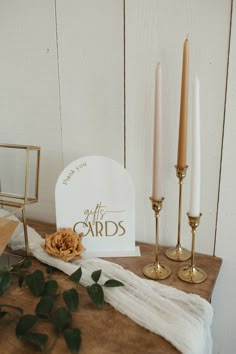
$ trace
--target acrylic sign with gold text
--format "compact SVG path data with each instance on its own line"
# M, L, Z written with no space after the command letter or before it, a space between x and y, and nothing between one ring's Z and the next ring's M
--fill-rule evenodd
M85 256L132 256L139 254L139 249L135 247L135 211L134 188L131 178L126 169L115 161L102 156L88 156L74 161L64 169L58 179L56 186L56 210L57 228L68 227L72 228L77 232L84 232L83 243L86 249Z

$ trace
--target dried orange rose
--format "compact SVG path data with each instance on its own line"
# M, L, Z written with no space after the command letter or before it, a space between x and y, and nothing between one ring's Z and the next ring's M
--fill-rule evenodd
M70 228L63 228L52 234L46 235L45 242L45 251L49 254L55 257L63 259L65 261L69 261L73 259L79 259L81 254L85 249L82 244L81 238L83 237L83 233L78 234Z

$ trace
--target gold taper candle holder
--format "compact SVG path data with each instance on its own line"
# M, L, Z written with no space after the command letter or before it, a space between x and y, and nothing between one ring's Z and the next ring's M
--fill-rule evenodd
M198 226L200 222L201 213L199 216L190 216L188 212L188 214L189 224L191 228L192 232L192 242L191 257L191 261L190 265L185 266L181 268L178 272L178 277L182 280L189 283L200 283L204 282L207 277L207 275L205 271L200 268L195 266L195 262L194 258L195 254L195 245L196 229Z
M168 258L175 261L184 261L188 260L191 256L191 252L190 251L183 248L182 249L180 238L181 240L181 225L182 205L182 194L183 180L186 175L186 173L188 166L180 167L175 165L176 169L176 176L178 177L179 181L179 195L178 216L178 225L177 242L176 247L172 248L169 248L165 253L167 257Z
M151 279L157 280L161 280L167 278L171 273L171 271L169 267L160 263L159 260L159 221L160 211L161 211L164 198L162 198L159 200L153 200L153 198L150 198L152 203L152 209L154 210L155 216L156 225L155 226L156 233L155 252L155 260L153 263L146 265L143 269L143 274L147 277Z

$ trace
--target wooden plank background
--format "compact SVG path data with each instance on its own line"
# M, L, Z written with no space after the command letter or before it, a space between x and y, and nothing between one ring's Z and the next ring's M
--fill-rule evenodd
M0 142L6 143L40 145L42 150L40 184L40 203L36 204L30 208L27 214L40 219L54 220L55 216L54 205L54 188L56 180L62 168L62 153L61 126L59 116L59 105L55 22L55 11L53 1L41 0L25 0L19 1L14 0L10 1L0 1L0 115L1 119ZM15 183L18 177L12 174L9 178L9 182Z
M151 0L147 2L142 0L126 0L126 56L127 140L127 167L131 174L135 183L136 191L136 200L137 236L138 240L146 240L154 243L154 219L149 199L151 194L154 100L154 75L156 62L161 61L163 68L163 116L164 144L163 148L164 160L164 174L165 200L161 216L162 230L160 238L162 243L170 245L176 242L177 232L178 183L174 167L177 161L177 153L179 114L182 55L183 42L188 34L190 43L190 76L189 85L190 89L189 106L188 152L187 156L191 157L191 136L192 98L191 94L194 76L198 74L201 85L201 131L202 153L202 189L201 208L203 214L197 237L197 249L212 254L214 244L219 172L224 105L230 13L230 1L198 2L182 0L177 2ZM183 200L183 222L182 245L189 245L190 239L190 232L186 215L189 205L189 187L190 175L188 170L184 185ZM207 11L211 4L215 11Z
M216 235L216 255L224 258L224 266L213 301L216 312L214 325L215 353L231 353L236 344L233 333L235 312L223 313L224 302L230 310L236 306L233 297L228 298L228 293L233 293L230 270L234 270L236 266L233 253L234 237L231 223L236 211L231 195L234 187L233 173L231 167L233 163L235 127L233 118L236 113L235 98L235 45L231 45L230 57L228 56L232 0L208 0L204 1L184 0L175 1L147 0L34 0L8 1L0 0L0 143L11 143L40 145L42 150L40 188L40 202L29 209L28 216L41 220L55 223L54 196L54 187L58 176L65 165L77 158L88 154L106 155L125 165L133 178L136 191L136 237L139 241L154 242L154 220L149 199L151 193L152 169L154 78L155 64L160 61L163 68L164 154L165 200L161 218L161 243L168 245L176 243L178 186L174 167L176 163L180 94L182 47L187 34L190 41L190 73L189 132L191 132L192 83L195 73L199 76L201 84L202 194L201 202L203 215L197 237L197 250L204 253L213 254ZM189 170L184 183L182 244L190 247L190 232L185 215L189 207ZM230 59L226 116L224 116L227 73L227 66ZM8 181L8 186L16 184L20 176L12 173ZM233 15L231 44L236 34L235 9ZM188 157L191 157L191 133L188 138ZM7 166L5 161L0 167L3 172ZM218 211L218 193L220 189L220 195ZM230 330L221 331L222 326Z
M236 2L234 1L233 5L229 63L227 95L223 145L222 168L220 187L219 212L217 225L216 244L216 254L221 256L223 260L222 270L219 277L213 297L212 302L215 312L213 327L214 342L216 353L234 353L236 343L235 334L236 300L235 293L236 289L234 280L236 269L236 260L235 256L236 240L234 230L234 221L236 217L235 196L235 171L236 159L235 150L236 122L235 118L236 112Z
M123 1L100 0L98 4L96 0L71 0L68 7L68 1L60 0L56 2L59 69L61 100L61 115L63 143L63 153L65 165L80 157L88 155L104 155L112 158L123 164L124 156L124 121L123 117L124 107L124 99L123 88L124 84L123 69Z

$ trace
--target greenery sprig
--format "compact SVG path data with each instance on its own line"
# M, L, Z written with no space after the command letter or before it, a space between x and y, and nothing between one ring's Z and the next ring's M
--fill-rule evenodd
M50 353L54 347L58 338L63 336L68 349L72 354L78 353L81 345L81 333L80 329L71 327L72 319L72 313L78 310L80 303L80 299L78 289L81 285L80 281L82 276L82 270L80 266L69 278L76 286L66 290L61 293L57 281L53 279L46 280L44 274L40 269L30 273L31 261L26 259L15 265L9 270L0 267L0 296L6 292L13 282L14 275L18 278L18 286L22 287L24 283L29 289L33 295L40 298L35 308L34 314L25 314L22 308L8 304L0 303L0 320L13 310L16 314L17 321L16 326L15 333L18 339L35 346L46 354ZM102 273L102 269L94 271L91 275L92 284L86 287L87 292L92 301L98 309L102 310L104 303L104 294L103 287L119 287L125 285L121 282L114 279L109 279L103 284L98 284ZM56 336L51 346L47 345L48 339L48 335L34 330L35 324L41 321L46 321L52 325L56 332ZM56 301L61 295L65 305L66 306L56 307ZM55 268L48 266L46 272L51 275L54 272Z

